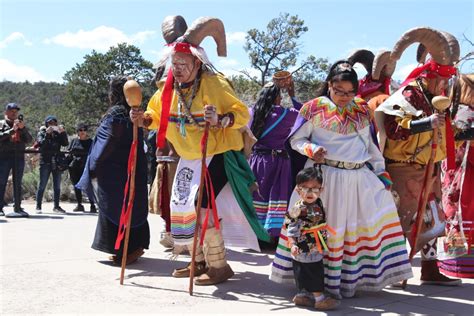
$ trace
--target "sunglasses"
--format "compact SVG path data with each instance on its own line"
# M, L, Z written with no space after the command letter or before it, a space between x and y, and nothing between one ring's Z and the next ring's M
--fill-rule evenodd
M85 132L88 130L86 129L79 129L78 132Z

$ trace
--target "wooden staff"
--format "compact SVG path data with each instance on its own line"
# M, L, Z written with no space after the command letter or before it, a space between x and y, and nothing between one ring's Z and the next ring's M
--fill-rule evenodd
M135 191L136 159L137 161L137 146L135 146L131 166L131 171L129 191L128 198L128 206L131 206L128 218L127 220L125 237L122 255L121 271L120 278L120 284L123 285L125 269L127 261L128 247L131 225L133 206ZM140 106L142 99L142 95L141 88L137 82L130 77L123 87L124 94L126 98L128 104L133 108L137 108ZM133 123L133 143L136 143L138 139L138 127L137 123Z
M411 260L417 251L417 245L424 216L428 199L431 193L432 187L436 179L433 175L434 167L434 160L436 156L438 140L438 127L433 129L433 140L431 148L432 148L430 158L427 165L427 168L424 180L421 202L418 206L416 222L416 229L414 239L412 243L411 242L411 247L409 259ZM437 112L440 113L444 112L449 106L450 102L449 98L442 96L437 96L433 98L432 103Z
M205 172L207 167L206 163L207 153L207 145L210 123L206 121L202 143L202 156L200 184L199 189L197 206L196 211L196 220L191 258L190 282L189 283L189 293L192 297L193 293L193 283L195 267L195 260L198 237L200 222L201 207L203 195L205 188L205 183L204 185L205 177Z

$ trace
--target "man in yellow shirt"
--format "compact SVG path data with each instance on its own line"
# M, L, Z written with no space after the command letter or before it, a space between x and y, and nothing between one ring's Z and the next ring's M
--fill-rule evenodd
M202 218L198 219L202 228L207 226L204 236L203 245L196 245L196 262L194 275L198 277L195 281L195 285L208 285L220 283L233 276L233 271L226 261L223 236L231 245L258 249L257 237L268 242L269 237L258 221L253 207L249 188L255 179L241 151L243 147L243 138L239 129L247 125L249 118L248 108L236 96L230 84L222 74L218 73L209 61L204 50L199 45L206 36L211 35L216 42L219 56L226 56L225 30L221 21L214 18L200 18L188 29L183 18L179 16L166 17L162 25L163 35L168 45L169 51L159 65L163 70L169 56L171 58L171 67L168 73L165 84L150 100L146 112L136 111L131 112L132 119L151 129L158 129L157 138L158 147L164 146L165 139L170 142L180 157L171 195L171 231L175 246L186 246L191 252L196 221L196 197L198 190L203 189ZM207 143L207 162L211 187L199 188L201 168L201 141L206 121L211 126ZM191 266L173 271L173 277L189 277Z
M386 161L387 170L391 175L393 182L393 189L399 193L400 197L399 216L406 237L410 236L412 226L416 216L419 200L422 193L426 167L430 159L434 128L438 127L438 144L434 160L435 166L435 172L429 177L434 177L434 183L426 215L430 214L435 218L442 213L441 207L440 162L447 157L445 114L436 112L431 103L433 96L442 95L448 86L448 80L457 73L453 65L459 58L459 45L456 39L450 34L427 28L416 28L405 33L392 50L390 60L397 61L406 47L415 42L420 42L430 54L432 58L411 73L398 91L393 94L376 109L376 118L381 137L380 146ZM461 280L448 278L440 273L437 264L436 238L430 237L421 250L421 284L450 285L461 285ZM440 220L439 227L444 231ZM418 231L419 236L423 235Z

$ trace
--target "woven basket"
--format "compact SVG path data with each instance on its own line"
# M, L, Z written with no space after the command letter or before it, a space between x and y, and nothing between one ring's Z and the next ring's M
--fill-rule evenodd
M273 76L273 82L281 89L287 89L291 86L292 80L292 76L290 72L286 71L277 71Z

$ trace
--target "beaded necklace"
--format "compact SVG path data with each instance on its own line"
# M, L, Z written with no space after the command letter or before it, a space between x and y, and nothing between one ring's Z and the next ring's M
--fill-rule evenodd
M174 84L174 88L178 95L178 122L177 126L182 136L186 138L186 131L185 126L186 118L193 125L197 126L201 131L202 127L197 123L191 112L192 103L197 93L201 77L199 72L193 83L192 89L185 94L176 81Z

